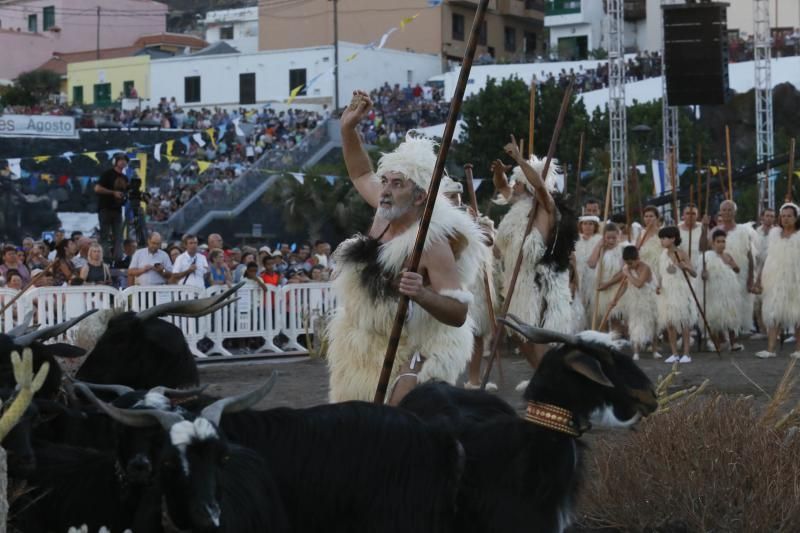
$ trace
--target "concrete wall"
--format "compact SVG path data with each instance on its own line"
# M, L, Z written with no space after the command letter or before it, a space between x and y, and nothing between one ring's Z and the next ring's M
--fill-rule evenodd
M36 68L49 59L54 52L75 52L95 49L97 45L97 6L101 7L100 24L100 48L129 47L140 35L166 32L167 5L151 0L30 0L0 4L0 24L3 29L13 29L14 32L0 32L0 50L8 52L0 63L0 79L12 79L22 72ZM55 7L55 25L60 31L43 31L43 9L50 6ZM28 15L37 15L38 38L33 38L28 31Z
M547 16L544 21L544 25L549 28L550 32L549 50L551 54L558 52L558 39L586 36L587 38L589 51L599 48L607 48L604 32L604 15L603 2L595 0L581 0L581 13Z
M800 2L797 0L769 0L770 20L770 27L787 27L800 28ZM753 0L728 0L729 5L727 14L728 22L728 28L731 30L738 30L746 34L751 35L754 29L753 20Z
M112 101L117 99L123 91L125 81L133 81L139 98L148 99L150 87L150 57L146 55L132 57L73 63L67 66L67 99L72 104L73 88L77 86L83 86L83 103L89 105L94 104L94 85L100 83L110 83Z
M227 43L243 53L252 53L258 51L258 40L259 36L258 27L258 7L213 11L206 14L205 22L206 26L205 39L210 44L222 40L220 33L223 27L233 26L233 39L224 39Z
M179 105L189 107L224 105L237 105L239 101L239 73L256 73L256 102L260 104L288 99L291 90L288 72L292 69L306 69L307 86L315 76L322 74L309 88L306 95L299 95L295 103L331 103L334 95L334 77L332 72L334 53L332 46L319 47L248 54L230 54L201 57L179 57L151 61L151 101L156 102L162 97L170 98L174 96ZM391 50L364 50L362 46L340 42L340 104L345 104L353 90L357 88L369 90L388 82L392 84L423 83L432 76L441 73L441 62L438 56L427 54L416 54ZM184 97L184 78L199 75L201 79L201 103L186 104ZM355 53L359 54L351 62L345 59Z

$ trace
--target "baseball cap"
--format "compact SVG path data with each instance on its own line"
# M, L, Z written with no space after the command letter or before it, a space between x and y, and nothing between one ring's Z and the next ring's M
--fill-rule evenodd
M267 246L263 246L257 251L260 253L264 253L271 254L272 250Z

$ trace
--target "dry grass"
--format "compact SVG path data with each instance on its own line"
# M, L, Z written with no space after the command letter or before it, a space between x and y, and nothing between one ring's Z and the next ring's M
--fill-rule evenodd
M698 390L666 394L672 374L659 384L659 397L662 408L640 424L638 430L622 438L596 440L587 456L588 473L579 508L580 526L584 529L633 532L690 532L714 531L755 533L800 531L800 438L797 434L800 421L800 405L787 405L795 383L793 361L767 405L748 397L713 396L696 398Z

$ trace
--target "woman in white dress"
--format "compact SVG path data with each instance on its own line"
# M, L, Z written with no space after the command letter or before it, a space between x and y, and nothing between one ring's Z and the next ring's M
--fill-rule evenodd
M618 226L612 222L608 222L604 227L602 240L598 242L587 262L587 267L596 271L596 279L594 288L595 294L591 312L592 328L599 326L609 307L612 300L623 277L622 272L622 247L619 242L620 238L620 232ZM621 313L620 309L612 309L608 321L610 329L616 329Z
M583 307L583 313L587 320L591 317L593 299L596 280L596 270L588 267L588 261L601 238L600 231L600 218L593 215L584 215L579 218L579 228L580 234L575 245L575 269L577 276L577 299Z
M692 278L697 276L687 253L679 248L681 242L680 231L675 225L660 229L658 234L663 250L659 261L657 298L658 320L660 329L666 329L672 354L664 361L671 364L675 362L688 363L692 361L690 354L690 329L697 323L698 313L685 274ZM682 356L678 353L677 336L680 330L682 334Z
M731 255L725 252L726 234L725 230L717 229L712 234L712 249L702 253L701 262L704 267L701 276L704 284L699 286L698 296L703 304L707 322L711 330L710 335L714 337L717 346L727 345L730 350L729 333L736 330L741 322L738 312L739 308L738 298L740 293L739 288L738 275L740 268L736 263ZM707 347L712 351L716 349L713 343Z
M663 250L658 237L658 232L661 227L661 221L658 209L654 206L650 205L643 208L643 220L645 227L638 237L636 244L639 250L640 259L646 263L654 274L658 270L659 259Z
M635 246L629 245L622 250L624 265L622 271L624 278L618 305L627 325L629 338L633 346L633 359L638 361L640 352L649 343L653 342L657 323L656 286L653 274L648 265L640 259L638 250ZM654 348L653 359L660 359L661 355Z
M800 230L800 207L793 203L787 203L782 206L779 213L780 227L771 228L768 238L767 253L763 268L756 283L756 292L762 292L762 315L768 330L768 345L767 350L756 353L756 357L763 358L775 357L778 343L778 334L782 328L793 329L796 342L795 351L791 354L792 358L800 359Z

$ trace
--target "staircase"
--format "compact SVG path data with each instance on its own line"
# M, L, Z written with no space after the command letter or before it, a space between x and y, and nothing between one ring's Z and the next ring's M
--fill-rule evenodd
M236 179L226 184L209 183L166 221L149 223L150 230L159 232L166 241L177 235L188 233L197 234L215 219L236 217L262 196L264 192L286 172L307 168L314 165L331 150L341 146L338 120L328 120L309 133L302 142L290 150L275 149L266 152Z

